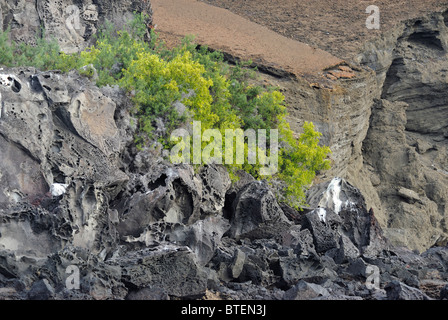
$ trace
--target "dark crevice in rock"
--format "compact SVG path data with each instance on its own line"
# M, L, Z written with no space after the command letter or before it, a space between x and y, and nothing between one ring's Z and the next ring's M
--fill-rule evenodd
M447 27L448 27L448 10L444 12L443 15L444 22Z
M166 174L163 174L153 182L150 182L148 185L148 190L153 190L159 187L166 187L166 181L167 177Z
M440 39L439 40L440 33L437 31L434 31L430 32L415 32L408 37L408 41L412 43L414 43L428 47L430 49L438 50L440 51L444 51L444 48Z
M386 78L383 85L382 89L382 93L381 97L384 99L388 97L389 93L388 94L389 89L392 85L396 84L400 81L400 77L398 76L398 72L401 67L403 66L404 62L403 58L399 57L392 61L392 63L389 69L386 74Z

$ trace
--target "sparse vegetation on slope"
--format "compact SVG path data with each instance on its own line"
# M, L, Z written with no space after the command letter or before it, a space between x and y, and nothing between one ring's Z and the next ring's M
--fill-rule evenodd
M95 45L77 54L69 54L61 53L56 42L49 42L39 39L35 47L23 44L9 43L7 33L0 33L0 64L8 66L32 66L43 69L59 69L66 72L74 69L95 80L98 86L118 85L127 91L135 105L133 112L137 122L136 145L141 148L158 140L167 148L173 147L169 137L173 130L191 121L200 121L202 133L208 129L218 129L224 137L225 129L266 129L268 136L267 141L269 150L269 131L278 128L279 136L278 172L273 176L262 176L260 172L261 165L259 161L255 164L226 164L232 176L237 169L245 170L258 179L264 178L274 181L281 181L281 200L297 208L305 203L305 189L311 184L318 170L330 169L330 162L326 159L331 149L319 145L320 133L315 130L312 123L305 123L303 133L296 139L286 120L287 112L284 102L284 96L274 88L266 88L249 84L251 78L255 78L255 72L246 64L231 66L224 61L223 55L219 52L212 52L205 47L198 47L191 38L186 38L180 46L169 50L158 40L156 34L152 32L151 43L146 43L143 36L146 31L143 21L144 17L137 15L125 30L116 31L110 24L99 34ZM181 114L174 106L177 101L183 104L188 111ZM164 131L155 133L154 128L157 122L163 122ZM248 146L246 141L244 146L247 157ZM234 155L237 147L232 146ZM203 141L203 147L208 144Z

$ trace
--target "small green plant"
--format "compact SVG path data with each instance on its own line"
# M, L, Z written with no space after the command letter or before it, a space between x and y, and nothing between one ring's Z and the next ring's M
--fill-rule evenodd
M45 36L43 31L43 37L37 37L35 47L24 43L16 43L9 40L10 29L9 28L4 32L0 32L0 65L4 65L9 67L30 66L40 69L51 69L53 65L54 61L58 59L60 50L56 40L46 41Z
M327 147L319 145L320 133L316 131L312 123L305 123L300 137L296 139L286 120L288 114L284 101L284 97L278 90L249 84L256 76L255 68L250 68L250 62L237 64L232 66L225 62L222 53L210 50L204 46L197 46L192 37L186 37L181 45L173 49L167 49L162 42L158 40L157 34L151 31L151 40L148 44L144 39L147 31L145 23L147 16L138 15L124 30L116 30L111 24L107 24L97 36L96 44L77 54L67 54L60 52L56 42L37 39L37 46L9 42L8 32L0 32L0 64L8 66L34 66L41 69L59 69L66 72L75 69L87 76L92 77L95 71L97 76L96 81L97 86L118 85L126 90L134 103L133 115L137 118L135 144L141 148L158 139L168 149L174 145L169 139L170 133L180 126L185 126L194 121L200 121L202 133L208 129L217 129L224 137L226 129L259 130L266 130L269 151L269 135L271 129L277 129L279 134L278 171L274 176L261 176L261 163L230 164L226 165L232 177L236 177L235 172L243 169L258 179L267 179L273 182L282 180L281 200L296 208L305 204L305 191L315 177L317 171L330 169L330 162L326 159L331 150ZM237 148L244 148L245 160L249 150L247 138L243 146L233 147L234 156ZM187 111L180 114L175 105L181 103ZM163 123L164 130L155 132L156 123Z

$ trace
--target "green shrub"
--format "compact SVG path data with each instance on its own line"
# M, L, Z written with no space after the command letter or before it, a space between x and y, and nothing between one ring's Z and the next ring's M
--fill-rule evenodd
M317 171L329 169L330 163L326 159L331 150L327 147L319 145L320 133L315 130L312 123L305 123L302 134L296 140L286 120L287 112L283 95L273 87L268 89L248 84L256 75L255 69L249 67L250 62L239 64L232 66L225 62L222 53L209 51L207 47L198 47L191 37L187 37L179 47L168 50L152 31L150 44L143 41L146 31L145 16L138 15L124 30L116 30L109 23L99 34L95 45L77 54L68 55L60 52L56 42L38 39L36 47L23 44L8 43L8 32L0 33L0 64L8 66L33 66L43 69L58 69L65 71L76 69L88 76L92 76L92 69L83 69L84 66L93 65L98 75L96 82L98 86L117 84L126 90L134 103L133 113L138 122L135 142L138 147L143 147L156 139L162 142L167 149L171 148L174 142L169 140L170 132L187 122L200 121L202 133L207 129L217 129L224 138L226 129L266 129L269 150L269 135L272 129L278 129L279 135L278 172L271 176L262 176L261 171L261 163L227 164L231 176L235 177L236 170L245 170L258 179L267 179L273 182L282 181L284 186L280 198L297 209L305 203L305 189L312 183ZM156 121L162 121L165 126L165 132L154 135L154 129ZM246 139L243 146L233 146L232 152L235 157L238 148L243 148L247 160L249 147ZM179 114L174 106L177 101L185 105L188 111L184 114ZM224 164L225 152L221 152ZM209 144L203 141L202 148ZM206 163L207 159L202 159L202 164Z
M305 122L303 129L304 131L297 140L294 138L293 133L283 115L279 127L282 142L286 142L286 146L280 149L279 160L279 178L285 182L286 186L283 192L284 201L295 208L306 205L305 198L306 187L310 185L314 179L318 171L330 169L330 161L326 158L331 151L329 147L325 146L319 146L319 139L321 134L314 129L314 125L310 122Z
M5 32L0 31L0 65L4 65L9 67L30 66L40 69L50 69L54 66L54 61L58 59L60 50L57 41L53 39L52 41L47 41L43 38L37 37L35 46L28 45L24 43L17 44L17 43L9 41L9 29Z

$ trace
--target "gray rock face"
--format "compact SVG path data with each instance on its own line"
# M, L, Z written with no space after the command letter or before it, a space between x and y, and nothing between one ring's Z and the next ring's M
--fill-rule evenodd
M54 293L54 288L52 288L47 279L43 279L35 282L28 293L28 299L33 300L47 300L52 297L53 297Z
M159 248L147 249L130 253L123 257L109 260L112 265L118 264L121 267L122 279L127 285L139 289L150 287L158 287L169 296L188 297L201 296L205 291L207 283L207 273L196 264L194 254L186 247L182 247L164 246Z
M339 247L334 258L335 262L340 264L341 263L348 262L355 259L360 256L360 252L358 248L353 244L347 236L343 235L341 235L339 239Z
M440 300L448 300L448 285L446 285L441 289L440 294Z
M287 227L289 223L282 210L276 200L274 195L265 182L259 181L254 181L243 187L237 195L232 205L230 217L231 226L229 232L230 237L266 238L277 234L283 228Z
M445 40L447 36L446 27L440 15L435 15L428 19L421 19L409 22L397 44L391 65L387 73L383 89L382 98L392 101L405 101L409 106L406 112L407 117L406 130L423 133L436 133L443 134L446 130L448 124L444 120L448 115L447 96L446 92L447 86L445 79L446 71L443 63L432 58L443 57L447 49ZM424 67L413 61L424 61ZM436 113L437 117L430 115Z
M391 214L388 218L388 227L385 231L387 237L396 244L406 245L421 251L436 243L443 244L446 236L441 225L446 214L443 205L446 200L444 192L440 192L440 187L446 184L445 177L432 166L439 166L436 155L421 155L409 144L410 136L405 130L407 105L402 102L390 102L386 100L381 100L376 107L372 120L372 127L364 144L366 155L373 167L377 168L381 182L376 188L381 199L385 199L381 205ZM395 194L391 194L392 188L396 188Z
M309 82L300 80L285 84L281 83L286 99L287 105L292 106L288 109L289 115L288 121L295 132L300 133L304 121L312 121L317 130L322 133L321 142L331 148L332 169L322 174L327 179L336 176L349 177L362 167L362 143L367 134L373 101L380 93L373 70L356 68L356 77L333 84L329 87L322 86L317 89L310 86Z
M149 1L133 0L119 1L121 2L83 0L83 1L66 0L60 1L39 1L21 0L17 1L1 0L0 5L2 16L0 27L4 30L11 26L12 39L29 43L34 43L41 30L40 27L44 27L46 39L56 39L63 51L67 53L79 52L91 44L92 37L108 21L119 28L123 27L132 17L133 12L146 12L151 18L152 14L151 6ZM146 22L150 24L151 20Z
M126 296L126 300L170 300L169 296L164 290L157 287L151 288L152 287L148 287L137 291L134 291L130 293Z
M363 51L358 57L358 61L374 70L381 93L372 110L369 130L363 144L364 172L371 179L359 179L356 184L364 194L378 194L369 199L369 206L374 207L380 222L388 238L396 245L405 245L417 250L423 251L434 245L445 246L448 239L444 225L447 216L446 203L448 199L445 190L447 189L446 160L447 102L446 59L448 32L446 26L446 13L437 12L426 16L402 22L379 39L365 45Z
M119 169L119 152L131 137L121 135L114 119L114 113L118 105L93 84L86 84L81 91L78 84L86 81L75 75L65 76L54 73L37 73L34 69L12 70L1 70L2 77L13 77L20 90L14 90L9 86L0 86L2 101L2 116L0 120L0 146L4 160L0 165L2 188L0 195L3 213L10 216L8 229L19 231L15 233L18 238L13 241L4 236L0 241L6 248L17 245L27 251L27 245L33 246L33 233L40 239L47 239L50 247L61 246L67 235L63 228L58 230L58 225L66 219L73 221L73 240L75 244L95 251L98 233L107 222L99 218L105 211L105 198L114 197L128 179L127 175ZM53 221L53 229L41 232L36 231L23 239L21 230L33 229L33 218L19 220L17 214L23 210L28 215L30 205L33 213L43 216L47 221ZM72 103L81 94L85 95L84 104L96 105L96 125L83 120L83 112L91 116L90 110L80 109L78 114L68 112ZM67 185L60 200L48 192L56 185ZM36 248L44 253L48 253L47 247ZM99 98L105 103L99 104L94 101ZM54 236L63 238L54 241ZM92 101L86 97L96 97Z
M419 290L408 286L395 280L389 283L385 286L386 293L389 300L430 300L430 298Z
M188 246L195 254L197 260L200 265L206 265L211 260L224 233L229 229L230 225L228 221L220 216L211 216L201 220L200 220L189 226L186 226L181 224L174 226L172 231L166 233L170 240L171 241Z
M308 202L313 205L321 207L306 214L303 225L313 231L314 239L316 246L320 244L318 251L324 252L333 248L341 248L339 254L346 254L353 255L357 251L366 255L370 254L377 255L382 248L387 247L387 242L375 216L372 209L367 212L365 199L358 189L343 179L337 177L328 182L314 186L308 192ZM318 237L319 233L324 236Z
M309 229L313 235L315 246L317 253L325 252L330 249L338 247L339 238L339 234L338 230L340 226L341 222L341 218L330 209L320 209L320 208L307 213L305 217L303 226ZM325 211L325 218L319 215L321 210Z
M284 300L311 300L318 297L321 297L330 295L327 289L319 285L311 283L308 283L302 280L300 280L294 287L285 292Z

